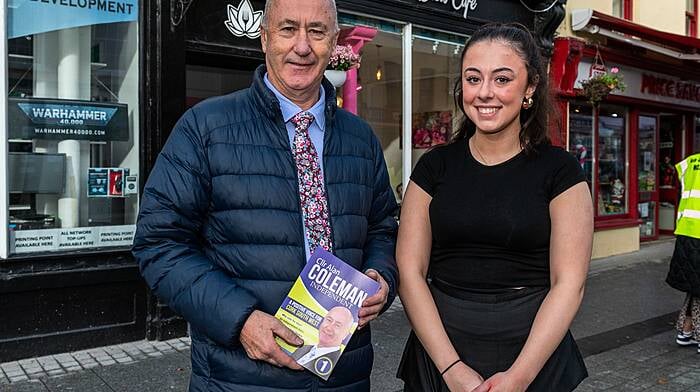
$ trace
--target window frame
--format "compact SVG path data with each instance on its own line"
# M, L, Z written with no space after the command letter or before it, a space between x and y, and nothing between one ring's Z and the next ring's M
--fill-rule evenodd
M632 144L630 129L633 112L630 108L624 105L607 105L603 104L602 106L610 106L622 110L625 117L624 126L625 151L623 164L625 172L625 200L626 212L617 214L603 215L599 213L599 209L600 179L599 175L600 157L600 151L599 112L600 108L591 107L592 127L592 161L591 194L593 198L594 216L596 223L596 228L601 227L617 227L619 223L627 224L630 219L636 219L636 204L632 207L636 200L633 196L636 189L631 189L632 185L637 186L635 181L631 179L631 164L630 160ZM567 135L567 140L566 151L571 152L570 139L570 113L573 105L590 106L588 103L577 100L569 100L566 113Z
M685 35L692 37L697 37L698 35L697 23L698 17L698 0L691 0L693 3L693 12L691 12L686 8L685 14L686 18L686 28Z
M0 94L2 97L2 110L0 110L0 145L0 162L8 162L8 119L7 115L8 101L8 47L6 21L7 19L7 4L6 0L0 0L0 72L3 76L0 82ZM9 227L8 223L9 215L8 170L7 163L0 165L0 225L2 225L0 232L0 259L7 259L9 251Z
M612 9L613 16L624 19L629 20L633 20L633 5L632 0L619 0L620 12L618 15L615 11L614 0L613 0Z
M0 263L11 260L23 260L39 257L59 258L78 253L83 254L127 253L131 246L131 240L122 239L122 243L110 244L106 242L82 246L71 246L65 249L36 249L19 253L15 249L15 239L20 231L14 231L11 227L11 202L9 170L8 162L11 156L11 143L18 141L17 137L10 134L11 104L17 104L9 98L11 57L9 53L13 47L7 31L9 13L7 0L0 0L0 70L4 71L0 87L0 92L3 96L0 113L0 204ZM132 48L139 59L130 63L129 71L123 70L123 82L127 79L126 75L132 72L129 76L136 79L128 100L124 101L118 98L113 104L128 105L127 114L130 149L124 153L123 160L117 169L116 164L99 166L100 168L121 170L122 180L122 195L113 197L135 197L137 209L142 196L141 179L143 164L141 155L142 137L142 102L141 84L144 79L144 70L141 60L143 55L141 31L142 27L142 8L138 7L139 16L134 20L113 22L136 24L135 31L128 27L124 28L125 36L136 39ZM132 240L135 234L138 209L131 211L134 220L124 224L82 225L67 228L55 227L49 230L87 230L94 239L111 236L125 238L129 234ZM127 174L136 178L136 193L126 191L126 178ZM81 139L90 147L99 144L105 144L101 141ZM75 101L88 102L103 105L101 100L88 100L75 99ZM102 63L94 63L91 59L91 65L102 66ZM100 22L88 26L102 25ZM58 98L42 98L37 98L49 100ZM127 140L114 140L121 143ZM94 165L89 164L86 171ZM45 229L28 229L28 231ZM123 165L132 162L131 166ZM133 177L130 183L134 184Z
M627 20L633 20L633 0L622 0L623 2L623 18Z
M594 119L594 133L593 137L595 145L595 164L594 168L595 188L594 202L595 210L595 219L599 221L610 221L633 218L633 210L631 206L631 192L636 192L636 189L630 190L632 184L630 170L630 151L631 147L630 136L630 118L631 112L627 106L601 104L601 106L611 106L624 110L624 160L623 164L625 177L625 194L624 199L626 210L624 213L604 215L600 214L598 202L600 193L600 155L601 151L600 144L600 106L594 109L593 113Z

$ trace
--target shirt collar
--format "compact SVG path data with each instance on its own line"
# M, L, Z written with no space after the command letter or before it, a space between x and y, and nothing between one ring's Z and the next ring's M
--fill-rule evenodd
M314 356L319 356L332 352L340 350L340 346L324 347L318 347L318 345L317 345L310 351L314 353Z
M264 76L264 81L266 85L274 94L279 101L283 119L285 123L289 122L292 117L303 110L301 108L286 97L273 86L268 77L267 72ZM308 110L314 117L314 121L323 132L325 129L325 114L324 110L325 94L323 87L321 87L320 90L319 100Z

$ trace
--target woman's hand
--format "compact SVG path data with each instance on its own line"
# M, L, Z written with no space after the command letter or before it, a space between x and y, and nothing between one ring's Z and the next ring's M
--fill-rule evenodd
M515 376L508 371L496 373L471 392L525 392L529 384L527 381Z
M479 374L462 362L459 362L443 374L443 378L451 392L472 392L477 387L485 381Z

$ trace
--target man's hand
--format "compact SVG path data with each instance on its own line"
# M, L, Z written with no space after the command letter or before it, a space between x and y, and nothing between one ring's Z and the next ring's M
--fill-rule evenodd
M286 367L296 370L304 370L292 357L285 353L275 341L275 336L278 336L288 343L295 346L300 346L305 342L273 316L254 309L244 324L240 334L240 341L250 359L264 361L279 367Z
M387 283L377 271L373 269L368 269L365 274L372 279L378 282L380 286L379 292L365 299L359 312L359 318L358 329L364 327L368 322L377 318L380 312L386 304L388 297L389 288Z

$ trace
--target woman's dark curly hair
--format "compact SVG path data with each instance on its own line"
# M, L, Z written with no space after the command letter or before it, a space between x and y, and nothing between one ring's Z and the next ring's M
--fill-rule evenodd
M556 118L549 88L545 62L533 36L525 26L513 23L506 24L492 23L483 26L476 30L466 43L461 55L460 70L460 76L455 83L454 92L455 103L460 109L464 117L452 140L456 141L470 138L476 131L476 127L466 114L463 104L462 83L463 76L461 67L466 53L472 45L479 42L488 41L502 42L510 46L520 57L524 62L527 70L528 80L528 85L537 85L536 91L532 97L534 102L532 107L527 110L521 109L520 114L521 130L519 136L521 146L528 152L532 151L534 146L542 144L550 144L548 133L548 120Z

